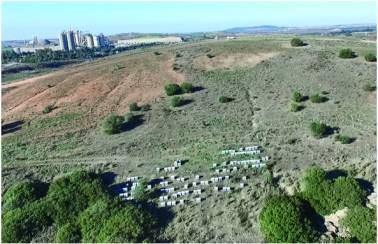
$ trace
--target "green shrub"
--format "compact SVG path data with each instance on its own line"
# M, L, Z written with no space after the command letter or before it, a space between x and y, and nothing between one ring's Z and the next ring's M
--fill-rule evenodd
M365 60L369 62L376 62L376 55L372 53L369 53L365 55Z
M171 100L171 105L174 107L178 107L182 105L183 103L183 99L181 97L177 96L175 98L174 96Z
M181 94L182 91L181 90L180 86L176 84L167 84L165 87L166 94L169 96L171 96Z
M339 53L339 57L342 58L346 59L347 58L352 58L356 57L356 55L352 50L348 48L349 49L341 49Z
M30 180L24 180L13 185L6 191L2 199L2 209L4 212L7 211L22 207L29 203L33 202L41 197L45 194L44 190L35 182Z
M230 102L234 99L224 96L220 96L219 98L219 102L224 103Z
M131 112L127 112L129 113L126 113L124 117L124 121L129 122L134 120L135 118L134 114Z
M181 87L182 92L187 93L192 93L193 91L193 85L191 83L187 82L183 82L180 87Z
M312 135L316 138L321 138L326 136L327 134L328 126L326 124L318 122L312 122L310 126L310 128Z
M214 58L216 56L212 54L207 54L206 56L211 59L212 58Z
M338 141L342 144L348 144L352 143L354 139L348 136L344 135L337 135L335 138L336 141Z
M109 200L101 199L86 209L79 215L78 222L80 226L82 235L82 242L88 242L92 243L97 242L97 239L102 227L107 219L109 219L112 214L121 208L121 204L117 202L114 204Z
M322 215L327 215L345 207L351 208L355 206L359 206L363 204L366 194L355 179L351 177L339 177L334 180L330 180L326 178L326 172L322 169L318 167L312 167L306 171L302 182L303 188L302 195L304 199L308 201L317 212Z
M129 110L132 111L139 111L140 109L140 108L136 102L132 102L129 106Z
M115 134L120 132L121 131L121 127L124 121L124 117L113 114L110 114L102 121L102 125L103 131L107 134Z
M275 196L268 199L259 216L260 226L265 238L269 242L288 242L294 243L303 242L301 243L312 242L315 240L317 234L314 228L314 224L309 216L311 215L311 211L300 198L296 197L280 196Z
M44 202L40 200L38 200L26 205L22 208L19 208L6 212L2 214L2 242L14 243L15 242L30 242L34 236L38 233L44 228L52 224L52 222L48 215L48 211L46 210L46 206Z
M322 103L327 101L327 98L319 95L320 94L316 94L311 96L310 97L310 101L314 103Z
M363 87L363 90L369 92L375 91L376 90L376 86L374 85L369 84L365 84Z
M163 54L161 52L155 51L154 50L154 54L157 55L157 56Z
M47 114L51 112L54 108L54 106L52 105L47 105L42 111L43 114Z
M299 38L293 38L291 41L291 46L296 47L301 46L305 46L306 44Z
M58 229L58 230L55 236L55 242L58 243L79 243L81 239L81 236L80 229L77 225L72 223L67 223L69 224L64 225Z
M66 176L58 179L52 182L50 186L46 197L51 210L51 213L55 223L60 226L70 222L73 222L79 214L81 212L96 201L107 197L106 191L104 190L102 182L100 178L94 174L83 171L78 171Z
M304 107L302 105L292 102L290 105L290 111L292 112L296 112L302 110Z
M346 217L341 220L341 225L347 228L352 235L357 238L359 242L364 243L376 243L376 213L375 209L371 209L366 207L358 206L349 210Z
M110 218L106 219L105 223L102 227L98 237L97 242L108 242L112 243L117 242L152 242L153 240L149 239L149 237L156 224L156 220L147 212L128 203L126 206L112 214Z
M298 103L302 101L303 98L300 92L299 91L295 91L293 94L293 98L291 99L295 102L299 102Z

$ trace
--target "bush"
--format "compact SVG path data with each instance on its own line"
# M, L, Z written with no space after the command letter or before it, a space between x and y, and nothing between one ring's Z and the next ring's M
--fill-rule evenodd
M375 209L371 209L366 207L359 206L353 208L349 210L345 218L341 220L341 225L349 229L350 234L357 238L359 242L364 243L376 243L376 213Z
M182 91L181 90L180 86L176 84L167 84L165 87L166 94L169 96L171 96L181 94Z
M42 111L43 114L47 114L51 112L54 108L52 105L47 105Z
M295 103L291 103L290 106L290 111L292 112L296 112L302 110L304 107L302 105Z
M299 91L295 91L293 94L293 96L292 100L295 102L301 102L303 98L300 92Z
M365 55L365 60L369 62L376 62L376 55L372 53L369 53Z
M291 41L291 46L296 47L301 46L305 46L306 44L299 38L293 38Z
M193 91L193 85L191 83L187 82L183 82L180 87L181 87L182 92L187 93L192 93Z
M129 110L132 111L139 111L140 109L140 108L136 102L132 102L129 106Z
M294 243L303 242L301 243L312 242L315 240L317 234L314 228L314 224L310 218L311 212L310 208L298 197L279 196L275 196L268 199L259 216L260 224L261 229L265 237L268 242L288 242Z
M82 242L88 242L92 243L97 242L97 239L102 227L107 219L109 219L113 213L121 208L121 204L117 202L113 205L111 201L105 199L101 199L89 207L79 215L78 222L80 226L82 235Z
M348 144L352 143L354 139L345 135L337 135L335 138L335 140L340 142L342 144Z
M129 112L125 114L124 119L126 122L130 122L134 120L135 118L134 114L131 112Z
M50 225L52 222L48 215L48 211L46 211L46 206L44 202L40 200L38 200L26 205L22 208L18 208L7 212L2 214L2 242L14 243L15 242L30 242L34 236L44 228Z
M175 96L177 97L173 97L171 100L171 105L174 107L178 107L182 105L183 103L183 99L181 97Z
M310 101L314 103L322 103L327 101L327 98L319 95L320 94L316 94L311 96L310 97Z
M130 204L128 204L121 209L115 212L110 218L106 219L105 223L102 227L98 237L97 242L106 242L110 243L119 242L149 242L153 241L148 238L151 234L151 231L154 227L156 223L155 219L148 213L142 209L134 206Z
M25 205L34 201L38 199L43 196L45 192L42 186L34 181L28 180L24 180L13 185L6 191L2 199L3 203L2 204L2 209L4 212L25 206Z
M55 242L58 243L79 243L81 239L80 229L79 228L76 224L71 223L67 223L69 224L64 225L58 229L58 230L55 236Z
M212 54L207 54L206 56L211 59L212 58L214 58L216 56Z
M56 224L60 226L70 222L73 222L79 214L81 212L89 206L97 201L97 200L106 198L107 196L106 192L103 187L102 182L99 177L94 174L83 171L77 171L65 177L60 178L51 183L46 197L51 210L51 214Z
M219 98L219 102L224 103L230 102L234 99L224 96L220 96Z
M363 87L363 90L368 92L375 91L376 90L376 86L374 85L369 84L365 84Z
M141 180L140 179L139 184L133 192L133 195L134 199L140 202L146 202L149 198L149 193L146 188L147 188L147 181L145 180Z
M121 127L124 121L124 117L113 114L110 114L104 119L102 123L102 127L105 133L110 134L115 134L120 132L121 131Z
M310 128L312 135L316 138L321 138L326 136L327 134L328 126L326 124L317 122L312 122L310 126Z
M334 181L326 178L326 172L322 169L318 167L312 167L306 171L302 183L303 188L302 195L304 199L306 199L317 212L322 215L327 215L345 207L351 208L355 206L359 206L363 204L366 194L355 179L351 177L338 177Z
M352 50L348 48L349 49L344 49L340 50L339 55L340 58L345 58L343 59L350 58L355 58L356 56L356 55Z

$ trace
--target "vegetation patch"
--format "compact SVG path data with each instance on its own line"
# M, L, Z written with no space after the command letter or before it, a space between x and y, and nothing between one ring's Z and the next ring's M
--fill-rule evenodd
M290 111L293 112L297 112L302 110L303 108L304 110L304 106L297 103L292 102L290 105Z
M291 46L296 47L302 46L306 46L306 44L299 38L293 38L290 43L291 43Z
M178 96L176 96L171 99L171 103L172 107L179 107L183 105L184 103L184 99Z
M182 91L180 86L176 84L167 84L165 87L166 94L169 96L171 96L181 94Z
M43 114L47 114L51 112L52 110L53 112L54 106L52 105L47 105L42 111Z
M342 144L348 144L352 143L355 139L351 137L344 135L336 135L335 140L341 143Z
M310 125L310 129L313 136L318 139L327 136L329 133L330 135L330 128L326 124L318 122L312 122Z
M314 103L323 103L329 100L328 99L327 97L321 96L319 94L315 94L311 96L310 97L310 101Z
M228 97L224 96L220 96L218 100L219 100L220 103L227 103L233 101L233 98Z
M183 82L180 86L182 92L185 93L192 93L194 89L193 85L191 83L187 82Z
M369 92L375 91L376 90L376 86L371 84L366 84L363 86L363 90Z
M369 62L376 62L377 58L376 60L376 55L372 53L369 53L365 55L365 60Z
M351 49L347 48L348 49L341 49L339 52L339 57L344 59L353 58L357 57L357 56Z
M129 110L132 111L139 111L141 109L136 102L133 102L129 104Z
M361 206L357 206L348 210L347 216L342 220L341 224L348 229L352 236L356 238L359 242L364 243L376 243L376 210Z
M115 134L121 132L121 128L124 121L124 117L114 114L109 114L102 122L102 127L103 131L107 134Z
M301 102L302 102L303 98L302 94L298 91L294 91L296 92L293 92L292 99L293 101L298 103Z

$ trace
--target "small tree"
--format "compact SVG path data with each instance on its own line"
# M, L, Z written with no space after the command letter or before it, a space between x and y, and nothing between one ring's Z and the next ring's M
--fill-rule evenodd
M220 96L219 98L219 102L224 103L230 102L234 99L224 96Z
M344 135L337 135L335 138L336 141L338 141L342 144L348 144L352 143L354 139L348 136Z
M182 105L183 103L183 99L181 97L177 96L176 96L174 97L173 97L171 101L171 105L174 107L178 107Z
M193 85L191 83L187 82L183 82L180 87L181 87L182 92L187 93L192 93L193 91Z
M301 46L305 46L305 43L299 38L293 38L291 41L291 46L296 47Z
M299 91L295 91L293 94L293 96L292 100L295 102L301 102L303 98L300 92Z
M147 181L144 179L143 179L139 181L139 185L137 186L133 192L133 196L135 200L142 202L146 202L149 198L149 194L147 190Z
M132 111L139 111L140 109L140 108L136 102L132 102L129 106L129 110Z
M260 224L261 229L265 237L268 242L283 242L300 243L313 242L317 234L314 228L314 224L310 217L311 211L299 197L275 196L268 199L259 216Z
M339 53L339 57L342 58L346 59L349 58L355 58L356 56L356 55L351 49L347 48L348 49L341 49Z
M102 127L105 133L110 134L115 134L120 132L121 131L121 127L124 121L124 119L122 116L114 115L116 114L111 114L106 117L105 118L102 123Z
M369 84L365 84L363 87L363 90L369 92L375 91L376 90L376 86L374 85Z
M365 60L369 62L376 62L376 55L372 53L369 53L365 55Z
M341 220L341 225L347 228L352 235L357 238L359 242L364 243L376 243L376 210L361 206L357 206L349 210L346 217Z
M316 94L311 96L310 97L310 101L314 103L322 103L327 101L327 98L319 95L320 94Z
M181 93L181 89L179 85L175 84L167 84L165 87L166 94L169 96L177 95Z
M47 105L42 111L43 114L45 114L49 113L54 109L53 105Z
M310 128L312 135L316 138L321 138L327 135L328 126L326 124L318 122L312 122L310 126Z

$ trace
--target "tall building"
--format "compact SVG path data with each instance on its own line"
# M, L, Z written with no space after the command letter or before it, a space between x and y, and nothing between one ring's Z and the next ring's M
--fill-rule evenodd
M100 34L93 37L94 43L94 47L102 47L106 46L105 40L105 36L101 33Z
M69 31L67 32L66 33L67 37L68 49L70 51L75 50L75 44L74 33L73 31Z
M68 46L67 37L65 32L61 32L59 36L59 40L60 48L62 51L68 51Z
M89 34L85 36L88 49L89 48L93 48L94 46L94 40L92 35L90 34Z
M75 44L77 46L81 46L82 44L82 38L81 31L77 30L74 34Z

